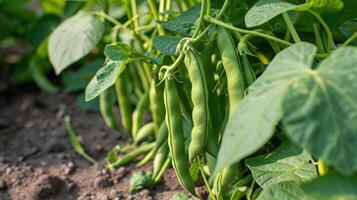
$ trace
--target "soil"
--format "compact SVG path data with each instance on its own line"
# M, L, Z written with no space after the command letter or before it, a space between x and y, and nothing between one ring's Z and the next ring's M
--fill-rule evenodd
M111 130L107 128L99 113L85 111L79 108L76 103L76 95L63 92L51 95L29 88L6 91L0 94L0 200L70 200L74 199L83 200L125 200L129 199L148 200L152 199L163 200L168 200L177 192L185 193L178 183L174 172L171 168L166 172L162 181L152 190L145 189L130 195L129 188L130 175L138 171L145 171L153 169L151 163L137 169L134 164L111 171L105 169L105 153L117 145L126 143L120 132ZM92 165L75 153L68 138L63 119L64 115L70 115L72 119L72 125L88 154L95 158L100 164ZM206 196L206 195L202 186L196 189Z

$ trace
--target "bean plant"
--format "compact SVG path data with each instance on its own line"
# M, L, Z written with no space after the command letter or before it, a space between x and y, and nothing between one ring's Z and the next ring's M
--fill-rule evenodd
M118 0L89 0L79 12L62 23L52 32L48 44L49 58L57 74L95 50L99 44L106 43L104 50L105 61L86 87L85 94L86 102L99 98L100 111L107 125L126 134L129 144L108 152L107 167L113 169L137 161L137 167L153 161L153 171L136 173L131 180L131 191L154 187L160 180L167 169L172 166L182 187L194 197L199 197L194 187L204 183L210 200L232 199L357 199L357 54L356 42L357 34L357 2L353 0L163 0L156 1ZM113 112L112 95L116 96L120 112L120 119Z

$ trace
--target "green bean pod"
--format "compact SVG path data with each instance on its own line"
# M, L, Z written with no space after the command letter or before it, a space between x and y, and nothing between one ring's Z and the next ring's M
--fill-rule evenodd
M177 175L179 181L182 187L193 194L197 194L195 192L194 183L191 176L189 172L188 159L187 155L185 151L185 144L183 128L182 120L181 116L179 99L177 91L174 80L167 79L165 82L164 100L165 104L166 115L165 119L168 129L169 136L168 138L170 153L172 160L172 164L175 171Z
M142 142L149 137L154 135L155 131L155 125L152 121L151 123L146 124L141 128L140 129L137 133L135 137L135 144L140 144L138 143Z
M244 96L245 88L244 71L243 73L241 62L238 56L236 51L234 42L232 37L226 29L219 27L217 37L217 44L219 49L221 53L223 66L226 73L228 84L229 105L230 111L230 116L234 113L241 100Z
M169 156L169 149L167 141L165 141L158 150L155 156L153 164L153 173L152 177L156 177L159 172L163 166L165 162Z
M196 53L189 49L185 58L185 63L191 82L192 82L191 97L193 105L192 118L193 122L193 126L191 134L191 140L188 153L190 162L192 162L202 151L205 147L209 133L210 122L209 113L209 96L204 67L202 64L202 62L196 54Z
M108 88L107 90L101 93L99 97L99 105L101 114L105 122L110 128L118 130L118 125L117 120L113 111L112 98L112 94L110 90Z
M133 111L132 119L133 123L132 128L132 136L135 138L138 132L142 125L143 120L143 116L149 105L149 90L147 90L144 95L139 101L137 106L134 112Z
M155 133L158 134L159 130L160 127L165 118L165 111L163 93L164 89L164 85L160 84L159 86L158 84L158 80L157 82L154 78L151 83L150 90L150 110L152 115L153 121L155 124Z
M157 149L161 147L163 143L167 141L168 135L168 131L167 126L165 120L161 125L158 133L156 139L156 147Z
M243 55L239 56L241 57L242 64L244 76L246 84L246 87L250 86L256 79L255 73L254 72L250 63L247 55Z
M244 73L240 59L237 53L235 48L235 44L232 37L226 29L219 27L217 37L217 44L219 49L221 53L223 66L226 73L227 79L228 88L229 104L229 118L233 115L245 94L246 84ZM239 163L237 163L224 168L216 178L217 186L216 185L218 196L223 187L228 186L236 177L240 175Z
M115 83L115 89L118 103L120 111L122 125L125 130L126 128L127 133L131 133L132 124L132 120L131 116L132 114L132 110L131 103L129 97L128 89L126 84L128 83L127 76L126 72L123 72L118 78Z

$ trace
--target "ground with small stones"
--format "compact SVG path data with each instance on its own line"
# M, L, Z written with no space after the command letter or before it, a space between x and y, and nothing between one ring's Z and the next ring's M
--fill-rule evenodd
M153 199L162 200L169 200L177 192L183 192L172 169L167 170L160 184L151 190L142 190L134 194L129 193L129 187L130 176L137 171L151 170L152 166L148 164L138 169L133 164L111 171L104 169L106 152L119 144L124 144L126 140L121 137L120 133L108 129L98 113L85 111L78 108L75 100L77 95L70 95L64 92L53 95L46 94L30 88L2 92L0 100L0 200L70 200L74 199L83 200L149 200ZM85 160L74 152L67 135L63 120L64 115L70 115L72 119L72 125L84 147L90 155L100 162L96 165L91 165ZM206 197L203 186L196 188Z

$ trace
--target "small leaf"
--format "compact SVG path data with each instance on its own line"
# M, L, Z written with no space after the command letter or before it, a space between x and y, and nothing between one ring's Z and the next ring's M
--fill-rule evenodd
M270 185L282 182L289 181L294 181L298 182L311 180L317 176L316 169L314 165L310 163L311 157L307 152L292 144L288 142L284 142L279 148L268 154L249 159L246 160L246 164L252 173L255 180L260 186L264 188Z
M121 71L122 65L123 62L115 62L108 60L107 60L102 68L98 70L96 74L89 83L86 88L85 93L85 101L89 101L93 99L99 95L101 93L110 87L114 84Z
M116 43L114 44L110 44L106 45L104 52L104 55L109 59L112 61L121 61L126 60L130 58L140 58L145 56L135 50L131 47L123 43Z
M283 115L282 106L282 101L289 84L302 74L307 72L313 61L316 48L314 45L307 43L299 43L280 52L272 61L265 72L248 88L248 94L241 102L236 112L228 122L227 127L223 136L222 143L217 160L217 165L215 169L215 173L227 166L237 162L261 148L272 136L274 132L276 124L280 121Z
M133 193L141 189L147 188L149 189L153 187L154 185L154 181L152 178L152 173L150 172L138 172L134 174L133 174L130 179L130 192Z
M296 5L279 0L259 0L247 13L245 17L245 22L247 27L249 28L251 27L255 27L263 24L267 22L280 14L281 14L290 10L293 10L296 6Z
M164 22L159 22L162 26L168 30L176 32L186 36L191 36L192 34L192 29L195 24L197 19L198 19L200 11L200 5L195 5L184 12L179 16L171 20Z
M189 197L184 194L180 192L179 193L175 193L172 197L171 200L189 200Z
M165 55L172 56L176 55L176 48L180 41L181 41L182 37L172 36L156 36L154 39L154 47L158 50L163 54Z
M68 19L58 26L53 32L50 37L48 46L49 56L50 60L54 67L56 74L58 74L70 65L82 58L90 52L97 44L101 39L104 32L104 26L102 22L95 17L90 14L86 12L80 12L72 17Z
M344 177L335 173L330 173L324 176L323 176L301 185L302 190L310 197L317 200L335 200L339 199L348 200L357 200L357 176L349 177Z
M281 182L281 183L270 185L263 190L258 197L257 200L300 200L304 199L305 200L307 199L305 194L298 184L295 182Z

